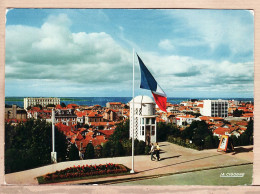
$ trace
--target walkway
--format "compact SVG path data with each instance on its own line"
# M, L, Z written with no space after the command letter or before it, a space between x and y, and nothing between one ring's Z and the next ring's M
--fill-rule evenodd
M121 176L94 179L57 183L55 184L83 184L104 183L117 180L135 179L149 177L153 177L162 175L179 173L193 171L197 171L203 169L212 169L221 167L245 165L253 162L253 151L252 153L253 146L246 146L235 149L240 152L234 153L227 153L217 152L216 149L199 151L182 147L177 145L166 142L160 142L161 151L161 161L150 161L150 155L143 156L135 156L134 168L137 173ZM125 157L106 158L98 159L64 162L55 164L33 169L16 173L6 174L6 184L13 184L34 185L38 184L36 177L59 170L76 165L91 164L97 164L114 163L123 164L128 167L131 168L132 163L131 156Z

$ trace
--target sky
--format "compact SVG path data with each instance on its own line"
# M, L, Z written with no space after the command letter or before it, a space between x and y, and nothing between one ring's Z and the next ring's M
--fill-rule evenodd
M133 62L135 70L135 95L151 95L150 91L140 89L140 68L135 54L133 60L133 50L138 54L168 97L211 98L252 98L254 94L254 16L253 11L245 10L213 10L191 9L9 9L6 15L5 96L52 97L131 97L133 85Z

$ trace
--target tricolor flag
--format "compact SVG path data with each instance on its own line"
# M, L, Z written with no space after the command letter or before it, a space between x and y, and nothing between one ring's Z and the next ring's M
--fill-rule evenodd
M144 64L140 57L137 55L139 61L141 73L141 81L140 88L151 90L152 93L156 103L161 110L167 112L166 109L166 107L167 97L165 93L156 81L152 75Z

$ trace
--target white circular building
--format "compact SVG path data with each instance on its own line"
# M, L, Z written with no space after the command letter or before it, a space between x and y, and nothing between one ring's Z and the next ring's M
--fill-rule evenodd
M133 101L132 99L129 103L130 107L130 126L129 137L132 138L132 132L134 129L134 139L142 140L142 141L146 142L147 145L151 143L155 143L157 139L156 135L157 131L156 126L156 122L155 107L155 103L151 97L145 96L138 96L134 98L134 125L132 117L133 113Z

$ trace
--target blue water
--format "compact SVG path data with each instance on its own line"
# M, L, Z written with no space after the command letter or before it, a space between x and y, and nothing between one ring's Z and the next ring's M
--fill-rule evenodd
M60 97L61 103L69 104L73 103L74 104L82 105L86 105L90 106L98 104L104 107L105 107L107 102L116 102L127 103L133 98L129 97ZM15 104L20 107L23 107L23 98L25 97L5 97L5 104L10 105ZM190 98L176 98L168 97L167 101L173 104L178 104L183 101L190 100ZM254 99L252 98L221 98L224 100L230 100L234 99L235 100L247 102L249 101L254 102ZM220 99L218 98L197 98L195 99L202 100L209 99L213 100L216 99Z

